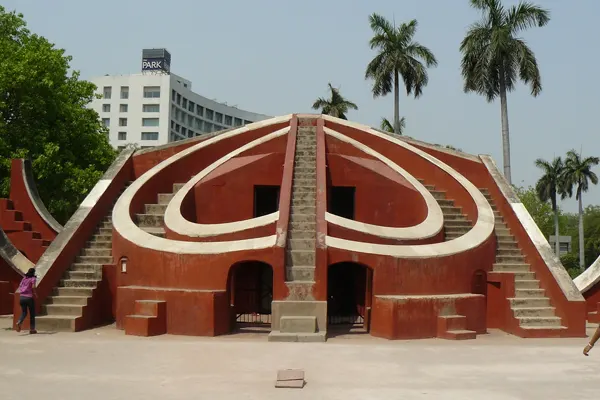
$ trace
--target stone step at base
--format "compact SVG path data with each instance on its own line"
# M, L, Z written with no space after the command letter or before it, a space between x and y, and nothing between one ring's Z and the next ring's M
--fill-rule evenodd
M526 263L505 262L499 263L498 262L493 264L493 269L492 267L493 272L530 272L530 265Z
M45 315L36 317L36 328L38 331L53 332L75 332L77 329L77 320L82 317L79 316L65 315Z
M47 298L48 304L57 304L78 305L87 305L89 297L85 296L51 296Z
M295 266L286 268L286 275L288 280L293 281L310 281L310 282L314 281L315 275L315 266Z
M451 331L444 332L440 337L440 338L450 340L467 340L476 339L476 333L475 331L467 330L449 330Z
M529 280L521 280L515 279L515 289L538 289L540 288L539 284L539 280L533 280L535 279Z
M145 214L162 215L163 217L165 213L168 206L168 204L147 204L144 206L145 210Z
M62 316L82 316L83 310L84 305L64 304L56 304L46 304L42 306L43 313L49 316L59 315Z
M518 318L521 317L556 317L555 311L555 307L518 307L516 308L512 308L514 316Z
M527 326L528 327L536 326L541 327L561 327L562 325L561 319L558 317L517 317L518 320L521 327Z
M157 197L158 204L161 205L168 205L168 204L172 199L174 196L174 194L172 193L159 193Z
M78 287L58 287L53 290L54 296L59 297L64 297L62 296L71 297L92 297L94 288Z
M327 339L327 333L321 331L314 333L283 333L279 331L272 331L268 336L268 341L271 342L325 342Z
M543 289L515 289L515 298L541 298L545 297L545 290Z
M141 229L148 233L155 236L164 238L166 235L164 228L160 227L162 228L143 228Z
M541 298L510 298L508 299L512 308L531 308L546 307L550 307L550 299L543 297Z

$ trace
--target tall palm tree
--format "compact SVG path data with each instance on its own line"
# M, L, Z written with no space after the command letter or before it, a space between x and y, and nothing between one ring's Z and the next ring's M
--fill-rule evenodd
M343 119L347 119L346 114L349 109L359 110L356 104L347 100L340 94L339 89L335 88L329 83L328 85L331 92L331 98L327 99L323 98L318 98L311 107L316 110L321 109L322 114L326 114L335 117Z
M522 1L518 4L507 9L503 7L501 0L470 0L472 7L481 11L482 19L471 26L459 49L463 53L462 70L465 92L474 92L485 96L490 103L500 96L504 173L505 177L511 184L510 145L507 100L507 92L513 91L519 79L530 86L532 96L538 96L542 90L541 77L536 58L533 52L520 35L526 29L536 26L541 27L546 25L550 19L549 11L528 2Z
M584 233L583 214L583 207L582 194L588 191L590 182L595 185L598 184L598 177L591 169L600 163L600 158L596 157L592 157L582 158L581 154L577 153L574 149L567 153L567 157L565 162L564 179L566 183L566 188L568 196L572 196L573 187L576 187L576 198L579 202L579 257L580 269L583 271L585 267Z
M395 133L394 127L391 122L387 119L383 117L380 125L380 129L386 132L393 133ZM398 133L396 134L402 135L406 126L406 121L404 116L400 120L400 128Z
M567 197L567 190L564 178L564 164L561 157L556 157L551 163L540 158L535 161L535 165L543 171L542 177L537 181L536 188L537 195L542 202L550 201L554 215L555 239L555 254L560 258L559 225L557 198L559 194L562 200Z
M434 55L428 48L413 40L418 25L417 20L414 19L407 23L403 23L397 28L382 16L374 13L369 18L370 25L374 35L370 41L370 49L377 49L378 53L368 65L365 74L365 78L374 80L372 91L374 97L385 96L394 90L394 130L395 134L401 134L401 125L399 113L399 94L400 78L403 82L408 96L413 94L416 99L422 94L422 90L428 84L428 77L427 68L437 66L437 61Z

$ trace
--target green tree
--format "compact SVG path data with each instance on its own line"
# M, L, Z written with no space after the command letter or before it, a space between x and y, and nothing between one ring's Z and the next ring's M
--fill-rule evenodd
M549 237L553 232L553 214L552 206L547 202L541 201L538 196L536 189L532 187L524 188L520 187L516 187L515 190L522 203L525 207L546 238Z
M8 12L0 6L0 66L0 197L7 196L9 189L10 159L17 157L31 158L40 195L55 218L64 224L114 159L115 152L108 143L106 132L99 121L97 113L86 107L94 98L95 86L91 83L80 80L78 72L69 72L71 58L44 38L29 31L22 15L15 12Z
M557 202L557 195L564 199L567 195L564 179L564 165L561 157L555 157L553 161L549 162L540 158L535 161L535 165L543 171L542 177L537 181L536 188L537 195L542 202L550 202L554 214L555 242L555 255L560 256L559 225L559 212Z
M504 174L510 184L511 180L510 145L507 99L507 93L514 90L519 79L530 86L532 96L538 96L542 90L541 77L535 55L520 35L524 30L536 26L541 27L546 25L550 19L549 12L529 2L522 2L507 9L502 5L501 0L470 0L471 6L482 12L482 19L471 26L459 49L463 53L462 70L465 92L473 92L486 96L489 103L500 97L503 151Z
M383 117L380 125L380 129L386 132L393 133L395 133L394 127L391 122L387 119ZM398 133L396 134L403 135L405 127L406 127L406 121L404 116L400 120L400 128Z
M373 14L369 17L370 26L374 34L370 41L370 49L376 49L378 53L368 65L365 74L365 78L374 80L372 91L374 97L384 96L394 91L394 130L395 134L401 134L401 125L399 113L399 97L400 77L403 81L407 95L413 94L416 99L422 94L422 90L428 83L428 77L427 68L437 66L437 61L433 53L428 48L413 40L418 24L414 19L407 23L403 23L397 28L381 15Z
M340 93L339 89L335 88L329 82L328 86L332 96L329 99L319 98L313 104L312 108L316 110L321 109L321 113L346 120L347 119L346 115L349 109L359 110L356 104L344 98Z
M576 190L576 199L579 203L578 213L579 215L579 259L581 271L585 269L584 216L583 202L582 197L583 193L588 191L590 182L595 185L598 184L598 177L591 169L600 163L600 158L596 157L592 157L582 158L581 155L574 150L567 152L567 158L565 162L564 177L568 196L572 197L574 186Z

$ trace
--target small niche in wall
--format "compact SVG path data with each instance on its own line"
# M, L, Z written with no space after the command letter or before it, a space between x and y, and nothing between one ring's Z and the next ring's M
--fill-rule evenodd
M128 261L127 257L123 257L120 259L120 263L121 273L126 273L127 271L127 261Z

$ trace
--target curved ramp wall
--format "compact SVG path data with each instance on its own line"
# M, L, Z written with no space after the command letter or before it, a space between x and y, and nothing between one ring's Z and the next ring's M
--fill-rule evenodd
M587 318L589 322L600 323L600 256L595 262L574 280L574 283L581 294L585 298L586 304Z

